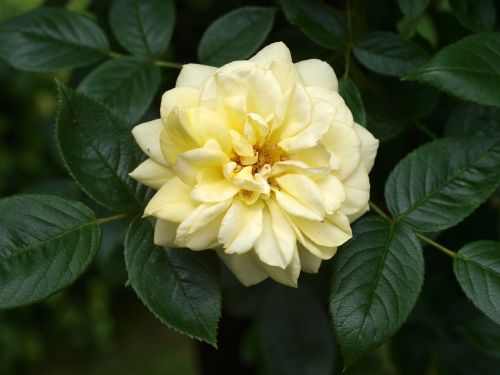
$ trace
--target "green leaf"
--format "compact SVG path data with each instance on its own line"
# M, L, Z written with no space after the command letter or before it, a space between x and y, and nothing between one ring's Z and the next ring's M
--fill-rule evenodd
M306 1L298 0L280 0L284 12L286 17L291 24L299 27L311 40L325 48L336 50L340 49L345 46L345 41L347 33L346 27L342 19L336 15L332 8L328 6L320 0L310 0Z
M142 206L147 189L132 179L128 175L145 157L136 145L131 133L131 126L115 115L108 108L83 94L73 91L62 84L58 83L59 97L59 104L56 134L61 154L69 171L85 192L99 203L117 212L134 212L139 210Z
M476 103L500 107L500 98L498 94L500 86L500 33L481 33L463 39L440 50L431 60L409 75L405 79L426 83L447 93Z
M446 229L458 223L475 210L475 208L489 197L500 183L500 137L478 137L473 138L445 139L432 142L417 149L404 158L391 173L385 187L385 197L389 210L397 220L406 222L416 229L425 232L433 232Z
M398 3L401 10L403 14L410 18L416 18L422 14L428 5L429 1L430 0L398 0Z
M403 224L392 224L378 217L366 217L355 224L353 239L338 252L333 263L333 275L330 299L330 311L337 339L341 346L346 368L371 350L384 342L397 331L407 318L415 303L421 289L424 273L424 263L420 244L414 233Z
M500 359L500 327L485 317L480 317L469 320L462 324L457 328L467 339L470 342L477 348L483 352Z
M494 27L496 18L496 8L493 0L449 0L449 3L455 15L462 25L471 30L477 32L488 31L492 31Z
M110 10L109 19L111 27L115 36L119 42L126 50L135 55L145 57L156 57L161 55L165 50L170 42L176 19L174 3L170 0L113 0Z
M306 289L295 289L274 285L270 289L261 309L258 319L258 336L264 364L266 365L269 374L304 375L328 375L334 372L336 350L327 314L319 300L315 295Z
M47 297L74 282L86 269L94 257L100 245L101 235L100 227L96 224L94 214L89 208L78 202L48 195L29 194L0 199L0 308L10 308L35 302Z
M355 121L359 124L365 126L366 124L366 115L361 95L355 83L351 79L347 78L341 78L339 81L339 92L345 101L352 113Z
M213 252L194 252L188 249L169 249L155 246L153 242L154 233L151 221L147 220L136 219L130 224L125 241L125 259L130 283L139 297L148 308L158 319L171 328L187 335L208 342L216 347L217 335L217 326L221 313L221 292L218 263Z
M461 287L467 296L474 304L479 309L487 316L497 324L500 325L500 242L496 241L478 241L467 244L458 252L458 256L454 258L454 273Z
M274 21L275 9L268 7L244 7L232 11L215 20L208 28L205 32L198 46L198 58L202 63L215 66L220 66L235 60L247 58L258 49L268 36Z
M445 135L450 136L470 136L480 134L500 134L500 109L495 107L476 105L478 104L464 102L457 106L448 119L445 130Z
M39 72L48 72L77 67L93 63L105 57L108 51L109 47L106 37L100 28L90 20L82 15L59 9L42 7L35 10L0 24L0 57L16 68L23 70Z
M396 111L400 108L395 108L387 103L386 101L378 97L368 97L365 102L367 115L366 128L378 139L382 142L385 142L393 139L403 132L406 128L407 119L400 113Z
M367 68L377 73L392 76L401 77L415 69L429 59L429 56L425 50L395 34L387 32L375 32L365 35L355 41L353 51L356 58Z
M142 59L133 57L126 57L115 60L111 60L99 66L82 81L78 88L82 92L108 105L119 116L131 123L138 121L149 107L158 89L161 79L161 72L159 67L153 65Z

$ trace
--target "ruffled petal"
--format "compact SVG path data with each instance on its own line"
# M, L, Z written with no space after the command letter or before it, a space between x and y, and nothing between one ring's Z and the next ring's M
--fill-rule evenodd
M142 184L152 188L158 191L167 181L173 177L173 173L171 169L154 161L153 159L148 158L132 171L129 176L138 181Z
M194 107L199 105L200 90L189 87L177 87L172 89L165 92L162 96L161 104L160 108L160 112L162 120L166 123L169 113L175 108L183 109L184 108Z
M187 125L179 120L179 108L174 108L169 114L162 132L159 136L161 151L169 165L174 165L178 155L197 147L201 146L193 128L184 126Z
M218 202L229 199L239 192L239 188L238 188L225 179L220 170L213 168L206 168L199 171L196 177L197 183L191 193L191 199L196 202L201 202L208 203Z
M328 215L328 216L323 222L317 222L295 217L291 218L300 231L304 234L311 240L320 246L331 247L337 247L341 245L351 238L352 234L347 217L341 214Z
M353 117L351 112L338 92L321 87L314 86L310 86L305 88L308 94L313 101L323 101L327 102L333 106L336 110L334 115L331 121L339 121L344 123L352 127L353 121Z
M354 122L354 128L361 142L361 146L360 150L361 156L361 160L364 164L368 173L370 172L373 166L377 151L378 150L379 142L369 131L360 125Z
M205 80L212 74L216 71L215 67L197 64L185 64L182 68L176 82L176 87L183 87L200 88L204 80Z
M347 215L353 215L364 209L368 203L370 195L370 184L367 171L363 163L359 165L359 166L348 179L344 180L343 183L346 195L346 200L342 203L341 212Z
M163 124L161 118L156 120L150 121L136 126L132 129L132 133L137 143L143 152L149 157L158 163L167 166L168 164L162 152L160 145L160 138L163 128Z
M315 182L306 176L298 174L287 174L276 178L276 181L279 185L281 189L281 194L276 194L285 196L285 199L289 197L294 200L299 204L306 208L308 212L305 216L309 216L309 212L313 212L314 216L322 220L326 214L322 194ZM294 214L287 210L287 205L283 206L284 199L277 198L280 205L291 214Z
M264 67L273 61L278 59L292 62L290 51L286 45L282 42L276 42L267 46L262 49L255 55L251 58L249 60L260 66Z
M167 246L171 247L175 245L174 244L176 233L179 224L159 219L156 220L154 235L154 243L159 246Z
M295 65L297 69L300 73L303 79L305 85L310 86L316 86L323 87L330 90L338 91L338 81L336 75L334 71L330 65L324 61L316 59L310 59L308 60L304 60L297 63Z
M222 249L218 249L217 254L239 281L245 286L251 286L260 283L268 277L267 273L265 273L260 265L261 263L252 251L244 254L226 254Z
M314 255L308 250L299 244L298 246L298 250L301 266L301 271L308 273L313 273L313 274L317 273L321 264L322 259Z
M295 65L291 61L282 59L274 59L268 66L268 68L274 75L278 80L282 88L282 92L286 92L290 89L297 83L303 84L302 78Z
M274 280L285 285L296 288L298 286L297 282L300 274L301 269L301 265L299 255L296 249L289 265L284 269L275 266L271 266L264 263L261 264L261 266L266 273Z
M342 203L345 199L345 193L344 188L341 181L336 177L330 174L324 178L316 181L316 183L323 197L324 204L326 213L331 214L336 211L340 208Z

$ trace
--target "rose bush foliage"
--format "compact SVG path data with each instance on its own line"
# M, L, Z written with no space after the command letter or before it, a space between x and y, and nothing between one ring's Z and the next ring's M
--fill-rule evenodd
M500 176L500 37L495 17L498 1L430 1L382 0L368 3L348 0L333 7L322 1L282 0L277 5L233 7L218 1L209 23L198 20L204 27L195 45L183 45L197 27L189 7L203 15L202 4L178 6L171 1L113 0L109 7L109 26L66 8L40 7L0 23L0 58L15 69L37 72L69 71L57 76L58 106L55 133L63 163L81 189L110 215L97 215L83 203L42 194L20 194L0 199L0 308L13 308L39 301L73 283L89 266L101 245L101 225L118 220L130 222L124 243L128 281L141 300L166 326L216 346L220 315L251 319L247 342L258 355L253 361L265 373L402 372L495 373L498 367L500 308L500 255L497 229Z

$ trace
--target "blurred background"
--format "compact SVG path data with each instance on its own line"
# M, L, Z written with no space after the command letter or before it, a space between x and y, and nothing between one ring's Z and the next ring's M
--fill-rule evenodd
M219 333L219 351L166 328L145 308L127 284L122 245L127 223L117 222L104 225L104 241L95 261L82 278L69 288L36 305L0 312L0 374L226 374L283 373L275 362L291 360L279 353L294 353L295 342L326 338L327 355L337 374L342 372L341 360L327 320L309 327L308 319L319 309L322 317L327 317L326 304L329 286L331 264L323 264L319 276L301 275L299 290L292 290L267 282L253 288L242 288L226 270L222 268L224 310ZM431 249L426 249L426 278L423 292L408 322L390 342L360 361L348 374L495 374L500 364L500 329L481 316L462 294L454 280L450 259ZM85 196L67 174L58 153L53 134L57 102L54 77L75 87L95 66L52 74L39 74L17 71L0 61L0 196L29 192L45 192L83 201L103 217L109 214ZM422 121L434 132L441 135L451 115L462 104L430 89L369 73L358 66L353 66L351 75L361 90L367 111L369 128L383 141L372 178L374 200L382 203L384 182L389 172L406 153L430 138L418 128ZM368 1L353 1L354 27L358 32L380 30L397 32L411 38L430 52L468 34L446 7L446 1L431 1L430 10L416 25L403 18L395 0ZM275 1L211 0L185 0L176 2L177 20L172 45L162 59L182 63L196 61L196 48L203 32L213 20L232 9L245 5L275 5ZM108 16L110 0L0 0L0 22L42 5L65 7L93 18L107 33L114 51L123 51L109 31ZM499 199L493 198L461 224L440 237L440 242L454 250L469 241L481 239L500 239ZM282 13L278 13L269 41L282 40L291 48L295 60L313 57L328 60L340 74L344 70L339 56L312 43L296 28L289 25ZM163 70L162 87L144 120L158 117L160 94L174 85L177 70ZM284 350L277 354L269 351L266 334L277 334ZM343 16L345 1L328 1ZM304 373L314 374L314 369L304 369ZM316 353L301 353L312 357Z

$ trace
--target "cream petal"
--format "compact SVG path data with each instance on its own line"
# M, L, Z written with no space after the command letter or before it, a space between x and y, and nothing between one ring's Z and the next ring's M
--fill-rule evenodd
M346 195L346 200L342 203L341 212L347 215L353 215L364 209L368 203L370 195L370 184L367 171L364 164L360 164L359 166L348 179L344 180L343 183Z
M286 45L282 42L276 42L267 46L262 49L255 55L251 58L249 60L260 66L264 67L273 61L278 59L287 61L291 61L291 55L290 51Z
M162 186L149 202L145 209L144 216L154 216L163 220L175 222L181 222L195 210L195 206L190 198L190 194L192 187L183 183L178 177L173 177Z
M159 246L167 246L171 247L175 245L174 244L176 233L179 224L159 219L156 220L154 235L154 243Z
M351 175L360 163L360 152L361 142L355 130L346 124L339 122L334 122L322 138L323 143L340 161L340 168L334 172L337 177L342 180Z
M315 181L323 197L324 204L325 210L329 215L336 211L340 208L342 203L345 199L345 193L344 188L341 181L336 177L330 174L322 179Z
M168 180L174 176L171 169L163 165L159 164L152 159L148 158L132 171L129 176L138 181L142 184L152 188L158 191Z
M197 64L185 64L182 68L176 82L176 87L186 87L199 88L206 79L217 70L215 67Z
M322 222L318 222L307 220L302 218L294 217L292 219L298 229L312 241L318 245L328 247L337 247L341 245L351 238L352 234L347 217L341 214L336 214L330 215Z
M360 150L361 156L361 160L364 164L368 173L370 172L373 166L377 151L378 150L379 142L369 131L360 125L354 122L354 128L361 142L361 146Z
M197 183L191 194L191 199L196 202L203 202L207 203L214 202L218 202L232 198L235 194L239 192L239 189L229 182L223 175L219 169L211 168L204 168L198 172L196 179Z
M351 112L338 92L327 89L323 87L317 87L305 87L308 94L313 101L324 101L330 103L336 110L332 120L343 122L351 127L353 123L353 117Z
M242 71L248 71L256 68L256 63L252 61L251 60L243 60L233 61L224 65L216 70L218 71L216 72L228 73L232 73Z
M301 271L308 273L313 273L313 274L317 273L321 264L322 259L314 255L300 244L299 243L298 248L299 257L301 265Z
M255 155L252 143L251 143L243 136L238 132L234 130L231 129L230 132L231 137L234 151L240 156L252 157Z
M235 276L243 285L248 286L254 285L259 283L266 279L268 276L259 265L262 263L258 260L253 252L249 252L244 254L233 254L235 255L226 254L222 249L218 249L217 254Z
M200 90L189 87L177 87L172 89L165 92L162 96L161 104L160 109L161 117L164 122L168 121L168 116L174 108L186 108L198 106L199 104Z
M161 151L167 161L170 165L174 165L176 161L177 155L181 154L187 151L200 146L201 145L197 136L193 129L184 125L187 125L179 120L179 108L174 108L169 114L160 136Z
M293 159L301 161L314 168L330 168L330 162L331 154L326 148L323 144L319 144L311 148L305 149L295 153L289 155L290 159Z
M320 178L326 176L329 172L329 167L317 168L312 168L304 162L297 160L287 160L289 161L277 162L272 166L271 177L280 175L286 172L291 173L303 174L314 179Z
M264 119L259 114L253 113L249 113L246 117L246 121L244 126L243 133L244 137L253 145L257 144L262 145L266 138L269 133L269 127Z
M270 266L264 263L261 264L261 266L266 273L274 280L282 284L292 287L296 287L298 286L297 282L300 274L301 269L301 265L299 256L297 250L295 250L291 261L287 268L283 269L279 267L274 266Z
M326 213L322 195L320 190L315 182L306 176L298 174L287 174L276 178L276 182L279 184L282 193L286 193L322 220Z
M370 210L369 204L366 204L360 211L355 213L356 214L347 215L348 218L350 223L352 223L362 216L367 212Z
M270 200L266 202L266 208L263 209L263 227L262 232L255 243L255 251L260 260L266 265L278 267L285 269L289 265L292 260L293 255L296 250L296 238L293 229L285 215L275 203Z
M262 232L263 224L263 219L262 210L264 205L260 200L252 205L248 205L237 199L235 199L223 218L218 235L218 241L222 243L227 254L241 254L251 250L255 242Z
M282 96L281 86L277 80L271 72L267 70L257 69L258 70L253 70L244 76L245 87L248 89L247 104L247 112L252 112L258 114L266 121L272 119L273 114L278 102Z
M158 163L162 165L168 165L162 152L160 145L160 139L163 128L163 124L161 119L157 119L136 126L132 129L132 133L137 143L143 152L149 157Z
M276 189L273 189L274 194L277 202L283 210L287 212L288 214L319 222L323 219L323 217L312 211L292 196L284 192L282 192Z
M278 80L282 88L282 91L285 92L292 88L296 83L304 84L302 78L295 65L291 61L287 60L279 59L274 59L268 66L268 68L274 75Z
M310 59L308 60L304 60L297 63L295 65L302 77L305 85L310 86L316 86L323 87L330 90L338 91L338 81L336 75L334 71L330 65L324 61L316 59Z

